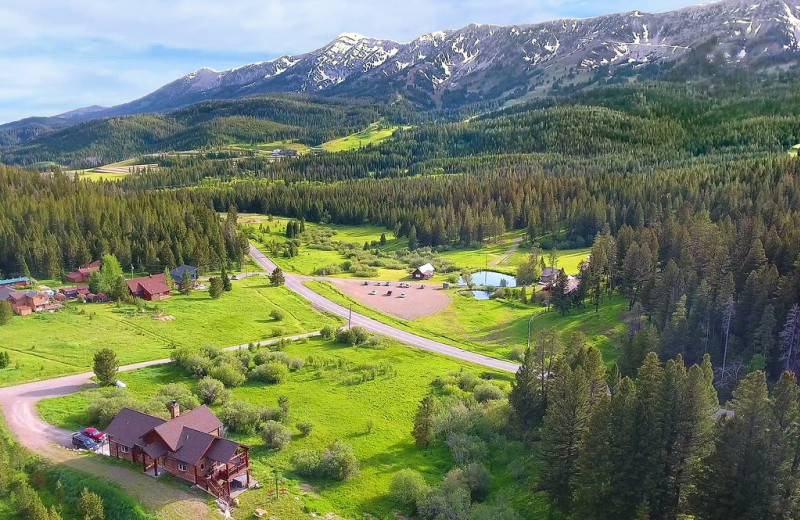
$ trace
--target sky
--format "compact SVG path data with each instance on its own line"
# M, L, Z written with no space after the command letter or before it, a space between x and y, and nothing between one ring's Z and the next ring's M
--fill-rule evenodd
M16 0L2 0L0 10L0 124L30 116L47 116L90 105L110 106L136 99L183 75L205 66L220 70L290 54L298 54L321 47L345 31L404 42L435 30L459 28L473 22L505 25L537 22L558 18L588 17L632 10L659 12L695 4L698 0L384 0Z

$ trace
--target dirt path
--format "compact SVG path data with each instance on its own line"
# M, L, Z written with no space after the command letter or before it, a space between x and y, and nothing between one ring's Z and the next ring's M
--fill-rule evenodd
M220 518L220 514L206 504L210 495L182 485L167 483L148 476L128 466L114 463L66 449L71 443L71 432L48 423L37 413L36 405L40 400L68 395L95 386L91 379L93 373L84 373L7 387L0 389L0 404L8 427L22 445L31 451L58 463L116 482L158 516L166 520L200 520ZM160 359L120 367L121 372L170 363L170 359ZM311 337L320 333L316 332L285 338L293 340ZM236 345L225 350L247 349L247 345ZM267 346L281 339L274 339L258 343Z
M501 264L507 261L518 249L520 245L523 240L523 237L518 237L513 240L508 250L505 252L503 256L497 258L490 261L489 265L493 267L497 267Z

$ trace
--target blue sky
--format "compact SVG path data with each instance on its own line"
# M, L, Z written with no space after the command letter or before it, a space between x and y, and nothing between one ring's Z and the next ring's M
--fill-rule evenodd
M204 66L220 70L288 54L296 54L318 48L345 31L404 42L430 31L461 27L471 22L500 24L529 23L564 17L586 17L633 10L664 11L697 3L692 0L445 0L341 0L74 0L69 2L49 0L4 0L0 8L0 123L35 115L51 115L92 104L113 105L141 97L169 81Z

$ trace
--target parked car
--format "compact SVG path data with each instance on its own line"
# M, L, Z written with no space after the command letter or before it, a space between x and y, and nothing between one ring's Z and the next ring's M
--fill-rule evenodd
M386 294L387 296L391 296L392 295L392 291L390 290L388 290Z
M389 286L391 285L391 282L387 281L384 285L388 287Z
M364 281L362 285L367 286L369 285L369 282L368 281Z
M81 431L81 434L90 438L96 441L101 441L105 437L105 433L93 427L87 427Z
M376 281L375 286L381 286L382 284L381 282L377 282Z
M407 294L406 296L406 293L401 293L399 297L402 298L406 298Z
M93 451L98 448L98 443L93 439L79 432L72 435L72 443L73 447L77 449L81 449Z
M377 293L377 291L375 290L373 290L369 292L369 295L376 295Z
M421 289L425 289L425 285L423 284L421 284L419 288Z

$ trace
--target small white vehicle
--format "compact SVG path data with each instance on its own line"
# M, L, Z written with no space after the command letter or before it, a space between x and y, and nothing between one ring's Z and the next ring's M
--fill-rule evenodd
M369 295L376 295L377 293L377 291L375 290L373 290L369 292Z
M400 298L406 298L407 294L406 296L406 293L401 293L400 296Z

